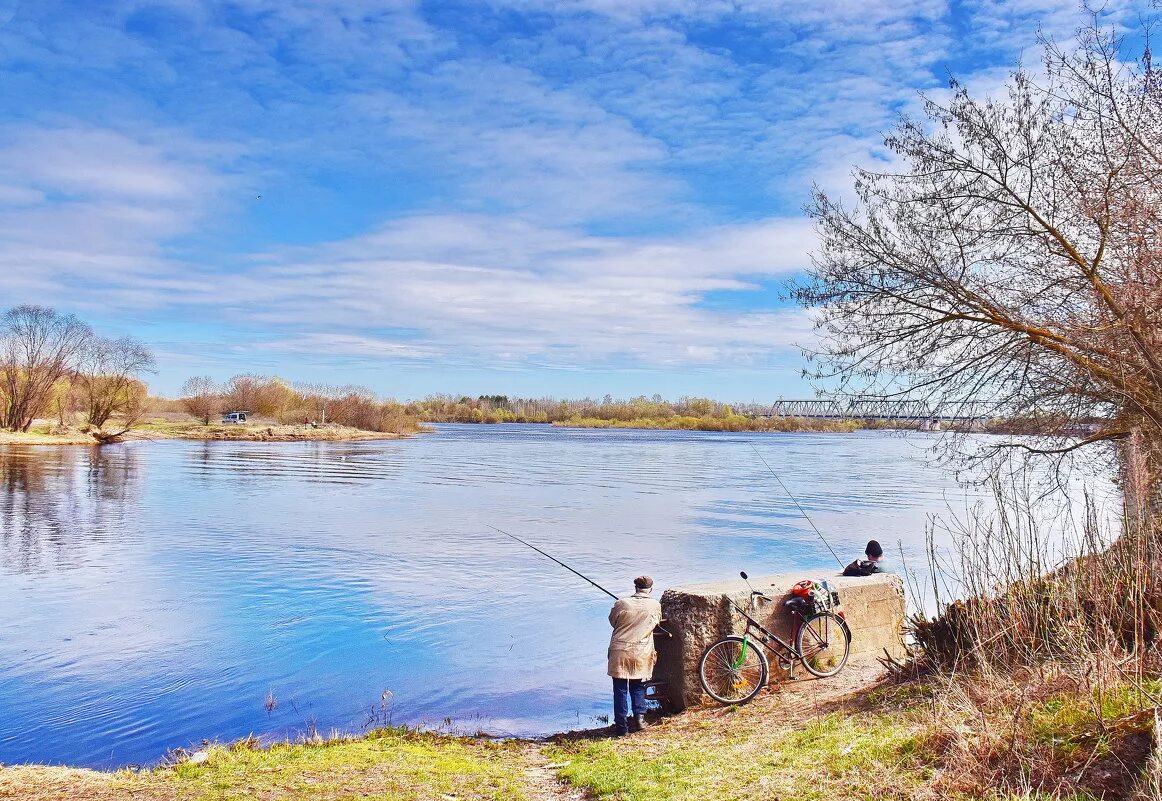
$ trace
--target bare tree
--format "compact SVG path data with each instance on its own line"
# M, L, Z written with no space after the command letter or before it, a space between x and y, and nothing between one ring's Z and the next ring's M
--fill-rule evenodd
M364 391L363 388L322 383L302 382L294 384L295 391L299 394L307 408L319 411L319 422L326 424L328 417L328 410L331 405L347 395Z
M222 396L221 390L217 383L209 376L194 376L185 382L181 390L181 403L188 413L202 421L203 425L208 425L211 416L219 412Z
M0 426L15 431L27 431L35 417L46 410L58 383L76 371L79 358L92 337L91 329L74 316L61 314L50 308L30 305L23 305L8 309L0 323Z
M60 380L49 409L56 415L58 425L62 428L66 428L76 420L77 416L84 413L87 408L82 390L76 375Z
M139 379L140 374L154 369L155 362L152 352L141 342L131 337L124 337L119 339L93 338L88 345L82 358L77 382L81 387L86 405L88 423L100 430L113 415L125 417L128 412L136 412L138 417L144 408L146 388Z
M279 416L297 399L292 388L280 379L247 374L233 376L224 388L225 402L231 409L269 416Z
M109 429L99 428L90 432L100 443L106 443L118 441L137 424L149 409L148 387L142 382L131 378L119 395L116 406L116 416L110 419L117 421Z
M893 172L856 170L854 209L818 190L811 210L822 240L810 279L794 289L799 302L819 310L822 367L814 374L843 390L953 402L966 399L994 401L1006 414L1036 418L1059 434L1090 431L1082 441L1129 438L1142 443L1155 488L1162 470L1162 91L1147 52L1139 69L1120 60L1118 39L1094 26L1082 32L1072 51L1044 42L1046 75L1036 80L1023 70L1013 74L1003 98L978 98L954 83L949 101L924 100L924 120L904 119L885 141L902 166Z

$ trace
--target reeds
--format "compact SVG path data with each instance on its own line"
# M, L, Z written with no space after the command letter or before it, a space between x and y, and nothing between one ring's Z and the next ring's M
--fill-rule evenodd
M1126 505L1119 531L1103 531L1094 497L1086 495L1079 515L1066 500L1053 507L1028 484L992 482L996 513L977 513L947 526L945 542L938 547L935 526L928 533L928 564L936 616L914 615L908 623L915 647L910 676L930 688L932 726L949 769L942 781L951 789L967 792L1001 791L1027 796L1039 793L1053 797L1083 791L1099 797L1162 799L1162 758L1155 753L1159 696L1162 692L1157 651L1162 593L1159 532L1150 502ZM1150 484L1140 487L1132 470L1121 481L1126 497L1151 498Z

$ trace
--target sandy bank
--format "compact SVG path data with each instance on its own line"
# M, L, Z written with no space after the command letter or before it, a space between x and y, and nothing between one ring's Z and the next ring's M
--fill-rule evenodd
M149 420L111 442L150 440L251 441L283 442L387 440L399 439L411 435L391 432L379 432L328 424L315 427L308 425L226 425L220 424L202 425L198 423ZM27 433L0 431L0 445L102 445L100 438L84 430L59 428L50 424L37 424Z

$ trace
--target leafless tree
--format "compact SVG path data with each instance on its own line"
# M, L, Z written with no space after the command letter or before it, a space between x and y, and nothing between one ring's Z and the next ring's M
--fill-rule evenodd
M66 428L77 419L77 416L83 414L87 407L78 379L74 376L63 379L59 384L49 408L57 418L57 424L62 428Z
M117 339L91 338L82 358L77 382L81 387L86 405L88 423L100 430L113 415L120 415L124 421L130 412L135 412L138 418L144 407L146 388L139 379L140 374L153 370L155 362L152 352L141 342L131 337Z
M297 400L294 392L291 387L280 379L256 375L244 374L233 376L224 388L225 402L231 409L271 416L279 416Z
M115 415L111 420L116 421L108 428L99 428L89 432L101 443L117 442L136 425L149 410L148 387L142 382L132 378L124 388L117 402L117 409Z
M61 381L75 372L79 359L92 338L91 328L72 315L61 314L50 308L28 304L9 309L0 321L0 426L15 431L27 431L35 417L46 410Z
M294 385L294 389L301 397L307 408L319 411L319 423L327 423L330 406L344 397L351 394L358 394L366 390L359 387L309 382L301 382Z
M181 403L189 414L201 420L204 425L208 425L211 417L220 411L222 396L221 388L210 376L194 376L185 382L181 390Z
M1044 41L1044 75L1014 72L1004 96L979 98L954 82L948 101L925 98L923 119L904 119L885 141L901 166L893 171L856 170L853 208L818 190L811 210L822 241L809 280L794 288L798 301L818 311L823 343L815 376L844 391L924 398L948 404L966 399L994 401L1008 415L1034 418L1058 434L1089 430L1082 442L1128 438L1142 445L1155 488L1162 468L1162 85L1147 53L1139 67L1121 61L1119 39L1092 26L1067 50ZM1078 444L1061 442L1060 452Z

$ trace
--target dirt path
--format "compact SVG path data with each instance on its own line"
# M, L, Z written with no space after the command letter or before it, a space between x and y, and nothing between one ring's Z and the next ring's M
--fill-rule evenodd
M704 729L715 721L740 718L768 718L793 724L797 720L827 713L859 696L861 692L879 683L887 674L877 659L866 657L853 658L839 674L827 679L803 678L770 685L748 704L741 707L730 708L708 702L702 706L690 709L683 714L658 718L644 733L632 735L626 742L656 739L671 736L687 728ZM549 739L555 742L601 738L609 736L609 728L564 733Z
M543 754L543 745L530 743L525 750L523 755L528 765L524 772L527 790L530 801L585 801L591 797L586 791L569 785L556 777L555 770L562 767L562 763L553 763Z

